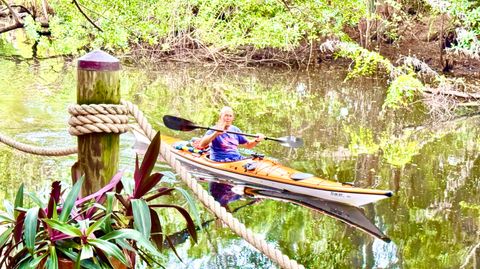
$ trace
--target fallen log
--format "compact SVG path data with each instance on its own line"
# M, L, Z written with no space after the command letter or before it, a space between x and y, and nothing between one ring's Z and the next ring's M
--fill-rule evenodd
M432 94L436 94L443 95L452 96L457 98L468 99L480 99L480 93L474 93L462 92L453 90L439 89L428 88L424 90L424 92Z

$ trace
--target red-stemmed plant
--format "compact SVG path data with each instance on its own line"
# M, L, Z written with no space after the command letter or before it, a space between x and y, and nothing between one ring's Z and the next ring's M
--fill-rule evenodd
M135 267L135 256L152 266L166 238L163 233L159 217L156 208L174 208L185 218L188 232L196 243L197 237L194 223L187 210L177 205L154 203L155 199L172 192L174 188L156 187L163 177L162 173L152 173L160 149L160 135L157 134L150 145L140 166L137 155L134 174L134 187L131 193L122 192L122 172L117 173L105 187L95 193L82 198L78 197L84 180L76 169L71 169L75 184L63 200L61 186L58 181L52 183L50 195L45 203L36 196L32 196L36 206L26 209L24 205L24 186L20 186L16 196L13 208L0 216L0 224L6 229L0 236L0 268L34 268L39 267L58 268L59 258L70 260L79 268L115 268L120 263L127 267Z

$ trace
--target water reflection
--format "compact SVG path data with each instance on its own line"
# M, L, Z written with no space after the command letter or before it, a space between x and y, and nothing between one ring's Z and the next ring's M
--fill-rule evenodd
M229 203L239 199L243 196L234 193L231 191L232 185L214 182L211 182L210 186L214 185L216 189L212 192L210 188L210 194L220 203L232 214L234 214L238 211L257 202L257 199L253 199L243 204L232 209L228 205ZM180 231L179 231L167 236L167 237L164 241L163 246L167 248L175 247L186 242L190 238L190 234L187 227ZM203 231L212 223L217 221L216 217L202 222L201 225L196 225L195 228L198 232Z
M197 167L191 166L190 171L194 177L201 181L208 182L208 189L212 197L229 211L229 203L238 200L242 197L240 194L245 194L249 197L276 199L285 202L291 202L312 209L316 210L340 220L387 242L391 240L386 236L374 225L368 219L361 208L333 202L315 197L285 191L270 189L265 189L265 187L253 187L252 185L245 187L245 182L235 182L235 179L230 178L226 180L219 179L206 170L202 170ZM136 138L136 142L134 146L135 150L139 153L144 153L150 141L138 131L134 130L133 132ZM242 187L240 193L232 191L234 187Z
M260 198L277 199L284 202L291 202L322 213L341 221L365 232L386 242L390 242L390 238L385 235L378 227L374 225L370 219L368 219L363 210L359 208L318 198L286 192L281 192L273 190L269 190L250 188L243 189L245 193L254 197Z
M241 195L237 194L232 191L233 185L217 182L212 181L210 182L209 183L209 191L211 196L224 207L229 211L230 211L228 204L241 198Z
M290 202L321 213L339 220L386 242L390 242L390 238L387 236L376 226L372 222L365 214L363 209L314 197L271 189L267 189L242 185L242 181L237 183L241 185L231 185L233 183L209 181L209 190L211 195L223 206L228 208L228 204L241 198L242 196L255 199L272 199L288 203Z

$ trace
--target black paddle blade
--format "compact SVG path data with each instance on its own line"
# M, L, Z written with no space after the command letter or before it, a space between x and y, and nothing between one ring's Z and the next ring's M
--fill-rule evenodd
M284 136L286 137L282 137L278 138L278 140L282 146L294 148L299 148L303 146L303 143L304 145L303 139L293 136Z
M170 129L181 131L190 131L194 130L198 128L194 123L185 119L169 115L165 115L164 117L163 115L163 121L166 127Z

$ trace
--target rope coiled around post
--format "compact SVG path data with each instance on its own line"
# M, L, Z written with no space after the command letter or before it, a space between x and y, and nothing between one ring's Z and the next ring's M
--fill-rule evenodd
M69 112L72 116L68 122L72 124L68 131L73 135L80 135L89 133L102 132L106 129L110 132L119 133L128 131L128 114L133 116L148 139L152 140L155 135L155 131L149 123L143 113L133 103L126 101L121 101L121 105L78 105L69 107ZM167 146L161 143L160 153L165 160L176 172L198 198L211 212L225 223L230 229L243 238L249 243L276 263L282 268L293 269L304 269L304 266L291 259L280 251L269 244L267 241L255 234L217 202L191 175L188 171L175 157ZM19 142L0 134L0 141L12 147L27 153L48 156L63 156L77 153L77 147L54 149L30 146Z
M76 136L93 133L114 133L119 134L129 131L128 118L128 114L129 112L127 107L123 105L99 104L93 104L87 105L73 105L69 106L68 111L71 115L71 117L68 122L70 126L69 131L70 134Z

